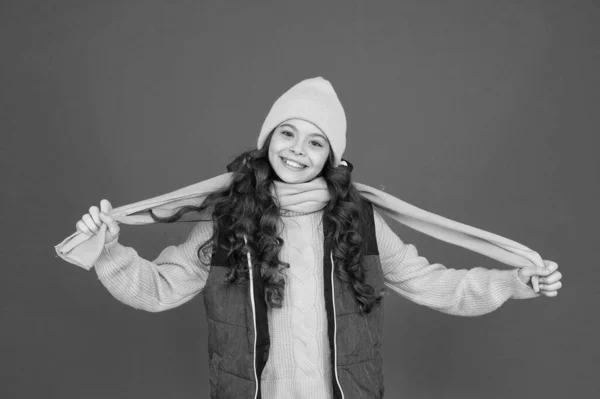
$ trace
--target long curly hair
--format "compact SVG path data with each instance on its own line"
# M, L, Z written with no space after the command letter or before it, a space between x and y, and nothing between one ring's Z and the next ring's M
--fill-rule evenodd
M209 259L219 244L227 253L232 266L224 281L231 284L242 284L250 277L246 258L248 251L255 265L260 265L267 305L281 308L285 283L284 270L290 267L289 263L280 261L279 255L285 241L280 237L281 215L276 200L271 193L270 186L274 180L280 180L270 164L267 153L274 130L269 135L261 149L254 149L241 153L228 167L228 171L233 172L231 185L225 189L211 193L200 206L186 206L170 217L162 218L150 213L155 222L169 223L177 221L185 214L192 211L200 213L212 209L213 236L200 246L197 253L200 260ZM373 287L364 282L363 261L363 236L361 232L364 225L363 199L351 182L352 165L333 167L333 155L331 151L320 175L325 179L331 199L324 209L323 222L331 227L329 237L324 238L330 242L337 276L351 287L360 308L365 314L381 301L382 293L375 293Z

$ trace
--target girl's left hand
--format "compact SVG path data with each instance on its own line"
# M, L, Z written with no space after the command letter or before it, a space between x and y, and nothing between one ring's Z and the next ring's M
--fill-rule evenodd
M550 297L554 297L558 295L558 291L562 286L561 280L562 275L558 270L558 264L549 260L543 260L546 267L542 268L535 266L528 266L520 268L518 272L519 278L526 284L530 285L531 276L540 276L539 279L540 294Z

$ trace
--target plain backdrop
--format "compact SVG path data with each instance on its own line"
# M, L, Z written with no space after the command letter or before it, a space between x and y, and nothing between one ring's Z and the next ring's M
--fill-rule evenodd
M207 333L201 294L179 308L160 313L147 313L119 303L102 286L93 269L88 272L57 257L53 247L74 231L76 220L106 197L115 207L159 195L224 172L226 164L242 151L253 148L262 122L276 97L302 79L321 75L332 82L346 110L348 122L346 158L355 165L354 180L380 188L416 206L518 241L559 264L564 286L557 297L509 301L489 315L470 318L447 315L413 303L396 294L387 297L384 354L386 398L581 398L594 396L599 361L598 181L600 33L598 1L297 1L12 1L0 3L0 147L2 202L0 301L0 398L123 399L208 398ZM391 222L395 232L430 261L454 268L511 268L492 260ZM122 226L120 241L151 261L167 246L183 242L192 225Z

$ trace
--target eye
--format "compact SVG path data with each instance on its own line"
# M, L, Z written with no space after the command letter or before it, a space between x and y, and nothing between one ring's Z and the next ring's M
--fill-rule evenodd
M294 134L288 131L285 130L281 131L281 135L282 133L285 136L290 137L294 136L292 135Z
M311 144L319 147L323 147L323 146L320 142L316 141L314 141L314 140L310 142Z

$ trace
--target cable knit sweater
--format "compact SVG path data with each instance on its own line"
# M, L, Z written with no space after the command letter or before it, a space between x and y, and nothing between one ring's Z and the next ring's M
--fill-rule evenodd
M322 211L307 214L289 213L282 217L284 245L279 257L289 264L282 308L268 310L271 345L268 361L261 378L265 398L293 398L330 399L332 395L326 313L323 295L323 249ZM376 236L386 287L418 304L432 308L444 313L463 316L474 316L486 314L498 308L508 299L525 299L539 296L533 289L521 281L517 274L518 269L500 270L477 267L470 269L450 269L439 263L430 264L426 258L419 255L414 245L404 243L390 228L375 210ZM212 221L196 223L185 242L165 248L153 262L141 258L133 248L124 246L115 240L105 245L102 253L95 266L98 277L116 299L135 308L153 312L168 310L188 302L204 288L210 269L197 258L197 247L212 236Z

